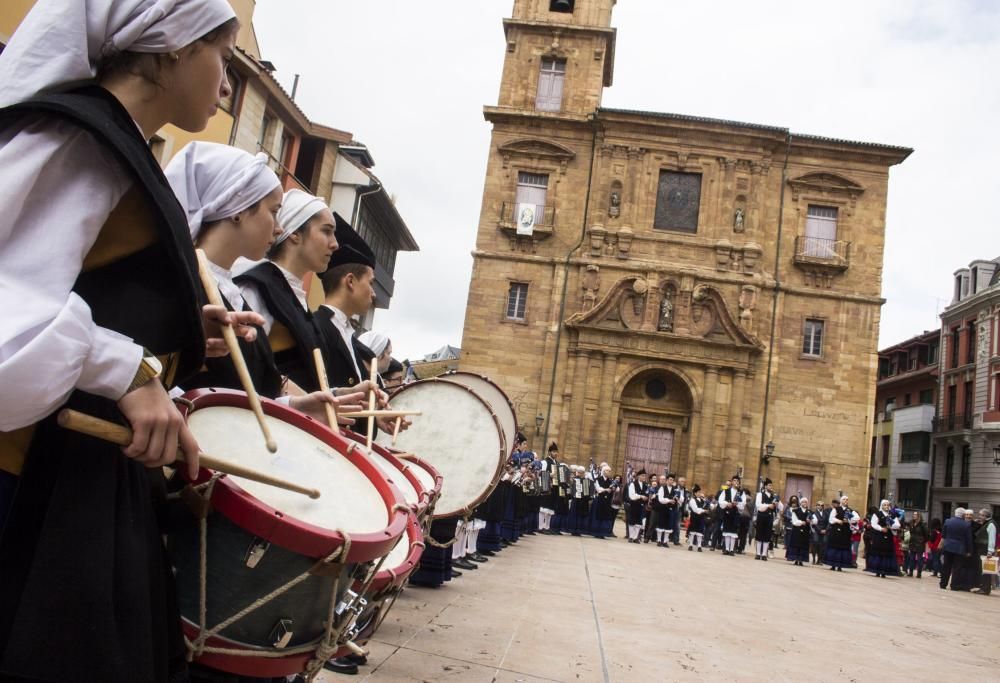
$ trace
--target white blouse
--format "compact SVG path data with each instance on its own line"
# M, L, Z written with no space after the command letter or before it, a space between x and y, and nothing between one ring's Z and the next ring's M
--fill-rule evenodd
M4 311L0 331L0 386L8 390L0 393L0 431L9 431L37 422L60 406L74 389L117 400L127 391L142 358L142 348L129 338L95 324L88 304L72 291L85 258L109 216L132 183L111 152L89 133L66 121L26 120L0 133L0 165L4 179L0 186L0 310Z

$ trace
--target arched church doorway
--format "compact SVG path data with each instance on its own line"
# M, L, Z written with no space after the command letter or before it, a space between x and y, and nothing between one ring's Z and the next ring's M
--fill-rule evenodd
M688 385L676 374L664 368L650 368L637 373L623 388L619 402L616 458L619 472L625 472L629 466L635 471L642 469L662 476L667 470L685 474L688 466L689 430L693 401Z

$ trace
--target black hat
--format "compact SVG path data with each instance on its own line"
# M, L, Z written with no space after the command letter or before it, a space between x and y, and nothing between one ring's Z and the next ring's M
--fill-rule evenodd
M736 474L731 477L731 480L737 480L742 481L741 477L737 474Z
M701 488L699 484L695 484L692 489L692 493L696 493L701 491Z
M647 474L645 468L641 469L637 472L636 473L635 472L636 476L643 475Z
M766 478L764 481L764 486L770 485L774 483L772 481L770 478Z
M376 265L375 255L369 246L342 216L334 211L334 216L336 224L335 234L339 247L332 255L328 264L328 270L341 265L356 264L366 265L374 269Z
M395 358L391 358L388 368L384 374L389 375L397 373L403 372L404 368L402 364L397 360Z

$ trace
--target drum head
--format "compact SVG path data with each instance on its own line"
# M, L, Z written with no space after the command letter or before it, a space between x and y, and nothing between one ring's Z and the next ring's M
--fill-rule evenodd
M338 436L321 424L289 408L267 400L262 401L267 421L279 450L273 454L268 451L245 394L236 391L209 389L190 392L184 396L194 403L194 410L184 409L187 423L203 452L300 484L320 489L321 497L317 499L229 474L217 481L212 501L214 507L242 528L288 549L314 558L328 554L343 542L342 532L352 536L350 561L365 561L386 555L405 530L406 513L392 509L404 500L400 490L352 443ZM203 469L198 481L207 480L211 473Z
M505 437L505 451L510 454L514 447L514 442L517 432L517 418L513 405L506 393L495 383L487 377L470 372L452 371L439 378L459 383L471 388L482 398L490 404L499 421Z
M417 468L410 463L402 461L386 449L377 443L373 443L371 451L366 448L366 437L347 429L343 429L341 435L361 445L362 452L384 473L391 483L395 484L400 490L407 504L418 517L422 517L423 510L428 504L432 490L425 487Z
M495 486L506 458L504 439L498 420L490 405L473 390L460 384L438 379L427 379L407 385L393 395L392 404L396 410L422 410L422 415L415 419L409 429L400 433L397 440L397 447L415 454L428 461L443 477L442 491L434 510L434 518L465 515L485 499ZM391 435L380 434L379 439L385 446L391 442Z

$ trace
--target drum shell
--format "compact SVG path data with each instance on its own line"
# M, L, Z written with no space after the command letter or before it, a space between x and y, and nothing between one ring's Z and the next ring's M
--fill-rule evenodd
M208 517L207 626L212 627L278 587L313 568L321 560L344 546L344 533L298 520L252 496L230 477L221 477L214 483ZM311 643L325 631L325 621L334 577L313 575L223 630L219 636L208 639L207 645L262 654L246 656L205 652L196 661L223 671L248 676L288 676L302 671L313 653L273 657L262 655L281 651L270 646L269 633L281 618L291 618L295 635L289 646ZM333 433L325 425L280 404L262 398L263 411L270 418L286 422L326 444L362 472L375 489L387 512L388 527L376 532L345 532L351 537L351 546L339 572L338 601L347 592L354 568L388 554L408 528L411 515L401 492L355 444ZM171 560L177 569L178 595L185 634L192 639L198 637L200 536L195 524L170 534ZM249 403L245 393L226 390L202 389L184 394L193 406L180 408L186 419L199 409L222 406L248 409ZM259 539L271 544L255 567L247 567L247 550ZM212 473L203 468L194 483L208 482Z
M404 499L411 510L417 517L418 521L423 519L427 512L429 506L440 491L440 481L438 481L435 489L427 490L423 482L413 470L414 465L399 458L397 454L377 443L373 443L371 449L398 471L395 475L389 472L384 473L393 481L392 476L403 476L417 493L418 501L412 501ZM342 429L342 435L346 438L359 444L366 444L366 437L347 429Z

